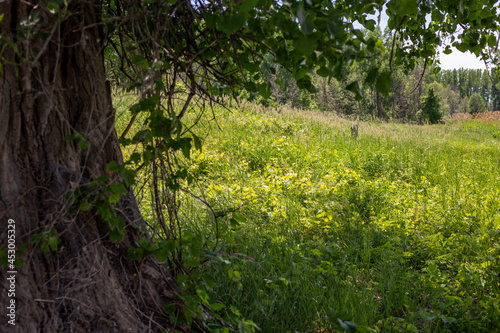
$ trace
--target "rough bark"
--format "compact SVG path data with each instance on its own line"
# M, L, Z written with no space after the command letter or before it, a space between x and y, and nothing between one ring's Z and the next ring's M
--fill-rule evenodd
M67 194L105 173L107 163L113 160L121 162L122 158L114 128L114 111L112 105L110 88L105 79L103 56L104 38L100 24L100 1L74 1L70 8L71 16L62 22L57 22L57 17L33 4L19 1L0 1L0 13L5 14L0 26L0 33L19 48L18 55L8 46L0 59L4 65L0 78L0 248L7 245L7 219L15 219L17 248L24 244L27 248L24 265L17 269L16 294L17 317L16 326L8 325L5 310L9 301L7 294L8 284L5 267L0 268L0 280L2 284L0 326L0 332L137 332L158 331L170 329L161 308L173 299L174 285L164 267L150 260L144 261L139 269L127 256L126 249L141 236L140 227L142 221L134 197L130 193L119 202L117 208L127 222L127 237L121 244L115 244L107 239L108 227L93 210L69 216ZM30 245L29 236L54 227L62 239L56 251L42 253L38 244ZM23 41L22 22L35 15L41 19L35 29L46 29L45 33ZM65 137L78 132L86 133L89 149L80 150L76 141L67 141Z

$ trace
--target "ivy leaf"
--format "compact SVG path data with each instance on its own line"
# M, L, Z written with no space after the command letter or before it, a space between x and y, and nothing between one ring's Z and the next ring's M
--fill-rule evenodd
M81 139L78 143L78 147L82 150L85 150L89 148L90 144L86 141Z
M114 193L119 195L124 194L126 194L128 192L124 186L123 184L119 183L117 184L111 184L110 187L113 192Z
M391 87L391 77L392 73L390 71L386 71L381 73L380 73L375 86L378 91L386 96L389 92Z
M47 242L50 247L50 248L52 251L56 251L60 242L58 235L54 236L52 236L48 237Z
M117 230L113 230L109 232L109 238L110 240L118 243L122 241L124 238L124 234Z
M85 200L80 203L80 210L83 211L89 211L91 209L92 205L92 203L86 200Z
M217 18L217 25L220 30L228 35L233 33L239 30L244 26L246 21L246 17L244 13L238 13L234 15L227 15L221 16Z
M115 204L120 200L121 196L118 194L111 194L108 199L109 203L111 204Z

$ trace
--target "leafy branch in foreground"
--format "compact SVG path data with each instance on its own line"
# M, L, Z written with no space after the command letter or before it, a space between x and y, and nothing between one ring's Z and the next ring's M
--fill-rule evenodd
M183 189L195 180L185 163L194 148L201 150L201 140L195 132L196 126L208 107L223 103L224 96L236 97L240 90L258 94L265 99L270 97L273 82L266 81L263 69L270 72L277 83L283 74L272 67L266 68L266 55L271 56L274 63L289 71L300 89L315 90L310 73L314 71L321 77L342 79L344 67L373 56L381 45L377 35L366 35L353 24L357 22L372 32L377 24L368 15L382 9L385 1L350 1L333 3L328 1L298 1L278 2L262 0L239 1L180 1L110 2L105 5L106 25L108 44L105 52L108 60L109 76L117 83L140 92L140 100L130 108L130 121L121 135L120 141L125 148L133 150L126 164L139 173L151 187L150 199L153 218L149 226L156 243L152 244L145 238L128 252L132 257L140 261L143 256L154 255L160 260L166 260L177 274L179 284L187 288L188 277L193 279L196 295L184 296L186 304L211 306L202 288L198 289L201 283L191 268L197 267L209 257L204 251L210 248L216 253L221 234L217 231L214 238L206 238L183 229L182 207ZM487 57L480 49L493 43L494 36L490 32L497 28L495 9L472 4L437 2L387 1L388 25L394 32L389 68L372 67L365 80L383 95L390 91L392 66L404 65L407 71L415 69L418 59L424 59L424 68L431 63L443 38L449 36L453 45L463 51L469 50ZM357 101L363 97L358 82L353 82L345 88L354 93ZM194 317L201 317L200 308L190 308L193 315L183 314L189 324ZM459 42L451 35L459 28L465 32ZM204 201L216 224L219 217L208 203ZM434 115L428 114L429 120L434 123ZM425 18L430 14L431 22L427 23ZM482 20L469 20L476 16Z

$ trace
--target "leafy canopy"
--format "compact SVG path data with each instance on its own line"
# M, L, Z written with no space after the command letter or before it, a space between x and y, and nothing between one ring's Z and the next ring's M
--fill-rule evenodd
M376 25L375 14L385 8L389 17L388 25L401 45L391 51L391 67L403 65L408 70L414 70L418 59L424 59L426 64L432 61L439 46L446 42L463 51L470 51L488 60L487 46L496 46L499 16L493 0L474 1L470 0L450 1L385 0L337 1L316 0L296 1L248 0L234 1L176 0L166 1L132 1L116 0L105 3L105 17L108 33L112 36L111 43L119 59L118 69L127 71L127 77L143 85L144 78L157 79L165 73L182 74L189 91L196 94L223 95L242 88L268 98L270 94L271 84L262 80L260 70L265 54L271 54L274 62L289 70L300 88L314 91L309 72L316 71L319 76L341 78L343 65L371 57L382 44L374 37L366 37L355 23L359 23L363 28L373 31ZM390 86L390 70L385 70L376 76L372 72L367 79L371 81L377 76L376 88L386 95ZM360 97L359 85L354 84L348 88ZM154 70L157 76L145 75L147 69ZM448 44L444 53L451 52ZM130 67L142 67L142 71Z

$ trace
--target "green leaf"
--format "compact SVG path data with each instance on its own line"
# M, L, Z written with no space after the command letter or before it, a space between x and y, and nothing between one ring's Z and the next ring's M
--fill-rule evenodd
M142 68L147 69L150 67L150 63L146 60L146 58L140 55L136 55L131 61L133 65L136 65Z
M391 87L391 78L392 74L390 71L381 72L376 82L376 86L375 86L378 91L386 96L389 92Z
M226 307L224 304L218 303L213 303L208 306L212 309L212 310L217 311L221 310Z
M374 31L376 27L376 21L372 20L366 20L364 25L366 29L371 30L369 31Z
M367 84L371 84L375 83L379 69L380 68L373 66L371 69L368 73L366 77L365 81Z
M387 4L387 8L392 12L400 16L411 15L416 14L418 10L417 1L415 0L392 0Z
M428 268L428 272L432 275L435 275L437 271L437 266L434 264L429 264L427 270Z
M206 12L204 15L205 22L208 28L214 28L215 26L215 16L214 14L210 12Z
M235 230L239 228L240 224L240 223L233 218L232 217L229 221L231 229Z
M48 237L48 238L47 242L50 247L50 248L52 251L56 251L58 247L60 240L57 234L56 236L52 236Z
M210 306L209 299L209 297L205 290L201 289L197 289L196 292L198 296L199 296L203 303L204 303L209 306Z
M118 171L123 167L120 165L115 161L110 161L107 166L107 170L110 172L114 172Z
M353 82L347 86L346 85L346 90L350 91L354 93L355 93L355 100L358 101L363 99L362 93L360 89L359 82L357 81L355 81Z
M22 259L16 258L15 264L14 265L18 268L22 267L24 263L24 260Z
M245 223L246 221L246 217L242 214L238 212L233 212L232 215L233 218L237 221L241 223Z
M202 149L202 143L200 139L197 135L192 134L193 136L193 138L195 149L199 150L201 153Z
M239 30L244 26L246 21L246 17L244 13L237 13L239 14L231 15L226 15L220 16L216 19L218 28L223 32L227 34L231 34Z
M158 94L154 94L149 98L142 98L139 102L135 104L130 107L130 111L134 113L137 113L141 111L154 109L158 104L159 102L159 96Z
M119 195L124 194L126 194L128 192L123 184L117 183L119 184L111 184L110 187L113 192L114 193Z
M66 141L72 141L78 138L81 139L86 139L86 134L83 132L79 132L66 136Z
M259 84L259 93L264 99L268 99L271 95L272 94L271 89L271 87L269 83L261 83L263 84Z
M144 250L141 248L129 247L127 251L129 258L139 261L143 258L144 254Z
M357 324L354 323L350 321L343 321L339 318L337 318L338 321L340 326L346 331L349 332L356 332Z
M304 78L308 71L306 66L302 65L304 66L300 66L300 68L298 68L294 74L294 78L297 80Z
M497 43L497 41L496 36L491 34L491 35L488 36L488 45L491 47L496 47Z
M259 0L244 0L240 5L238 8L238 12L242 13L246 13L254 9L257 5Z
M305 89L310 92L313 93L317 92L316 91L316 89L313 84L310 76L308 75L307 75L302 78L303 79L297 80L297 86L301 89Z
M332 71L326 67L324 66L322 67L320 67L316 72L319 76L326 77L330 76L332 75Z
M120 230L113 230L109 232L109 239L112 241L117 242L121 242L124 238L124 234L119 231Z
M82 139L80 139L80 142L79 140L78 145L79 149L84 150L88 149L90 145L86 140Z
M186 158L190 158L190 154L192 146L191 143L192 138L183 138L179 140L179 142L180 148L183 154Z
M108 199L108 202L112 204L113 204L117 203L120 199L121 196L118 194L111 194Z
M304 33L308 35L314 32L314 24L308 19L308 15L306 14L303 6L299 6L297 12L297 14L299 21L301 29Z
M80 210L83 211L89 211L91 209L92 205L91 203L86 200L85 200L80 203Z
M56 2L52 1L49 1L46 6L46 9L53 14L54 14L59 10L59 6Z
M34 234L30 236L30 240L29 240L32 245L38 241L43 235L43 233L37 233L35 234Z
M155 258L160 262L166 261L169 256L172 253L168 251L162 248L163 249L159 249L156 251L154 253Z
M302 37L293 41L293 44L296 50L301 53L307 56L308 56L312 55L317 48L318 47L318 43L316 39L312 36L302 36Z
M141 154L136 152L137 153L133 153L130 157L128 162L139 163L141 159Z
M328 18L327 26L327 30L332 36L336 37L344 33L345 26L343 21L342 21L341 17L337 16L339 14L331 13Z

